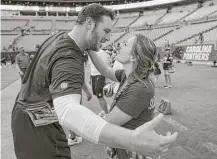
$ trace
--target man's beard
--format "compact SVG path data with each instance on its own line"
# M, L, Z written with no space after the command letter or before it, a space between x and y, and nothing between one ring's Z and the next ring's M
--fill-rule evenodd
M96 31L95 32L95 28L92 32L92 37L90 43L90 49L94 51L99 51L99 49L100 49L98 45L99 41L99 38Z

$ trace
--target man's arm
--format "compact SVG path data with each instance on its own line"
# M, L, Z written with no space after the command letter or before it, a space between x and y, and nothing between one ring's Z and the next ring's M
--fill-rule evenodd
M153 129L159 124L163 117L163 115L159 115L154 119L152 121L145 124L139 127L135 130L129 130L113 124L107 122L85 107L79 104L81 96L77 94L68 95L56 98L53 101L55 110L58 116L59 122L62 126L67 128L71 130L92 142L97 143L101 143L111 147L125 149L137 152L144 155L150 156L154 156L158 155L167 149L171 143L175 141L177 137L177 133L167 136L161 136L157 134Z
M88 51L89 56L90 56L93 63L99 72L104 76L114 81L119 81L116 78L115 73L116 69L111 68L106 65L106 64L102 59L97 53L97 52L92 51Z

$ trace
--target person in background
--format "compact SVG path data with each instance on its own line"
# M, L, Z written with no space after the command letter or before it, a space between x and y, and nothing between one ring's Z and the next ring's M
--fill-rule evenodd
M20 46L19 48L19 52L16 56L15 60L16 66L16 68L20 76L22 82L25 73L27 69L29 66L30 62L30 58L28 54L24 52L24 50L23 46Z
M31 54L30 57L30 63L31 63L35 55L33 54Z
M199 36L199 40L200 44L203 44L204 40L204 38L203 33L200 33Z
M170 88L172 87L171 80L171 76L169 70L172 66L173 58L171 53L170 55L170 48L168 48L164 51L166 51L166 53L163 59L163 63L162 61L164 73L165 79L165 84L164 88Z
M154 68L155 82L155 86L157 89L157 82L159 78L159 77L161 74L161 70L159 65L157 61L154 63Z
M101 74L96 68L92 62L91 63L90 67L91 73L91 80L93 96L94 95L96 96L98 100L102 111L101 111L99 115L102 116L103 116L108 113L107 103L104 97L103 90L104 85L105 87L106 82L106 78L102 75ZM100 50L98 53L101 57L102 59L109 68L110 65L109 56L104 50Z

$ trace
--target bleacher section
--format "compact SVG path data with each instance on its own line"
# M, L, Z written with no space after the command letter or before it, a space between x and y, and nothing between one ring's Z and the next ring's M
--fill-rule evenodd
M194 25L183 26L182 28L175 30L171 33L156 41L155 42L157 46L161 46L163 44L164 40L164 39L168 39L170 42L170 43L174 44L191 36L199 33L200 32L207 30L212 27L217 26L217 22L215 21L207 23L192 24Z
M209 43L216 42L217 40L217 28L214 29L203 34L204 39L204 43ZM195 36L195 37L185 41L177 45L181 45L196 44L200 44L199 36Z
M1 51L5 45L6 49L10 44L12 44L14 40L17 36L18 35L1 35Z
M196 4L193 4L185 6L177 7L172 8L171 13L167 13L160 22L160 23L157 24L169 23L173 23L189 14L195 10L197 9L197 5Z
M138 27L143 26L147 24L152 25L156 23L156 19L157 20L166 13L166 11L164 8L163 10L151 11L144 12L143 15L138 18L130 27Z
M26 52L27 51L34 51L34 49L36 45L36 44L40 44L38 45L43 44L41 43L51 35L27 35L23 37L22 36L19 42L19 44L23 46Z
M122 35L125 33L123 32L120 32L116 33L112 33L110 37L110 41L107 41L107 42L102 45L105 46L106 46L110 44L116 40Z
M166 7L160 9L152 8L154 10L148 9L142 13L137 11L129 13L124 13L120 12L120 13L116 18L113 23L113 33L112 33L109 41L102 45L106 46L114 42L122 42L127 40L135 34L140 33L146 36L155 41L156 46L163 46L165 39L169 40L171 44L180 45L188 43L194 43L199 39L198 36L199 33L204 33L204 42L210 42L217 43L217 29L213 27L217 26L217 0L213 0L211 1L206 1L203 5L203 7L199 8L197 3L181 5L173 7L172 8L170 13L167 13ZM60 17L39 17L35 16L31 17L24 16L6 17L2 17L1 34L2 43L1 47L2 49L4 45L7 48L14 40L15 38L19 36L16 40L17 43L23 45L26 51L34 51L36 44L40 44L49 36L57 31L67 30L71 30L75 24L77 18L76 16ZM26 29L26 33L21 32L21 28L24 28L24 25ZM213 1L213 5L209 4ZM22 34L28 34L23 36Z
M148 30L141 30L133 31L128 34L124 35L119 41L119 42L123 42L128 40L128 39L136 34L142 34L148 37L153 40L156 40L154 39L158 38L163 35L173 30L175 28L171 27L173 28L163 28Z
M135 19L139 17L137 16L135 17L121 17L123 18L120 17L114 27L117 28L122 27L126 27L130 25L134 20L137 20Z
M28 20L20 20L6 19L1 19L1 31L11 31L15 29L17 27L24 27Z
M58 20L55 22L56 26L56 30L68 30L72 29L76 22L75 20L60 20L62 21Z
M200 8L193 13L184 19L187 21L198 19L203 18L216 11L217 11L217 2L213 0L213 1L210 1L204 2L203 7ZM212 2L215 4L213 6L209 6L209 4Z
M36 32L37 31L46 30L51 30L52 28L52 20L35 20L31 22L30 25L31 26L35 27Z
M217 9L216 12L215 12L208 16L211 17L217 17Z

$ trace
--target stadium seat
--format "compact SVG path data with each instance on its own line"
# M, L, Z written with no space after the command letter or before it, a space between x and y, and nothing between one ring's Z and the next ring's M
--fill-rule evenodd
M17 27L24 27L27 22L27 20L25 20L19 19L21 20L17 19L19 20L15 19L2 19L1 22L1 31L11 31Z

